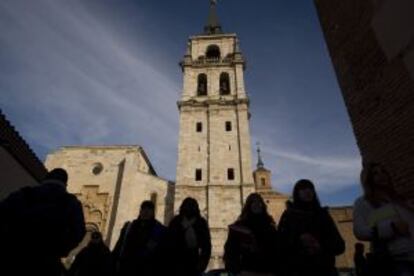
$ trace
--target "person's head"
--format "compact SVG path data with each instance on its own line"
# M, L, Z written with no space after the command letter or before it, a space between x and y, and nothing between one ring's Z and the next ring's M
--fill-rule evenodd
M198 203L194 198L188 197L184 199L180 207L180 212L179 210L180 215L185 216L183 217L191 218L200 216L200 211Z
M248 220L255 217L263 217L270 218L270 217L267 210L267 206L263 199L261 195L257 193L251 193L247 198L240 217L241 220Z
M153 202L148 200L144 201L143 201L140 208L139 217L141 220L145 220L146 221L155 219L155 207Z
M307 206L320 207L320 203L316 192L314 184L309 180L307 179L302 179L298 181L297 181L294 187L293 194L293 203L296 205L303 206Z
M356 243L355 244L355 252L356 254L360 253L358 254L363 254L365 250L365 247L363 243L358 243L360 242Z
M51 171L47 173L47 174L43 180L42 183L46 184L47 183L53 183L61 185L65 187L66 189L68 178L68 176L67 171L61 168L56 168Z
M101 244L103 242L102 235L100 232L96 231L95 231L91 233L91 237L90 242L92 244Z
M364 194L365 199L374 205L379 205L383 199L384 201L383 195L385 194L391 198L394 196L394 191L391 178L389 174L381 164L377 163L365 163L361 172L361 183L363 188Z

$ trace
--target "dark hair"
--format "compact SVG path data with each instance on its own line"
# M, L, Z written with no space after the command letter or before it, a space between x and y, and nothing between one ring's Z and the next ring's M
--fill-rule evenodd
M45 180L57 180L62 182L66 184L68 180L68 175L66 171L62 168L56 168L49 172L48 172L44 179Z
M143 209L148 209L155 210L155 206L153 202L149 200L146 200L142 202L140 208Z
M263 217L265 217L269 223L275 223L273 219L269 214L267 208L267 206L261 195L257 193L251 193L247 198L244 206L243 207L241 214L239 218L239 221L245 221L252 217L252 213L251 208L252 205L255 200L259 200L262 204L263 208Z
M179 214L184 216L189 215L199 217L201 216L199 206L197 200L191 197L188 197L184 199L181 205L179 210Z
M293 204L298 207L305 207L321 208L321 205L314 186L313 182L307 179L302 179L298 181L297 181L295 185L294 184L293 197ZM299 195L299 191L303 189L310 189L313 191L314 195L314 199L312 203L311 204L303 202L300 198Z
M361 183L363 188L365 201L366 200L374 206L377 207L381 204L381 200L378 196L377 191L379 190L374 180L374 168L380 169L387 178L390 184L388 190L387 188L387 193L390 198L395 198L395 193L394 189L392 185L391 177L387 170L379 163L371 162L367 162L369 163L364 163L363 168L361 172Z

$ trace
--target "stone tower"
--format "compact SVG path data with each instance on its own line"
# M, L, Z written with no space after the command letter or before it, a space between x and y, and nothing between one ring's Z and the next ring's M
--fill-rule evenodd
M281 216L286 206L286 201L289 200L289 196L285 194L281 193L274 189L273 189L271 181L272 177L272 172L266 168L261 155L261 151L258 145L257 151L258 161L256 167L256 169L253 173L254 180L255 184L256 192L260 194L264 200L267 206L269 214L274 218L276 222L279 222Z
M208 219L212 237L213 250L210 268L219 268L222 263L223 248L227 235L228 225L235 221L240 214L244 201L249 194L255 190L252 174L251 159L251 150L249 126L249 100L245 90L244 79L245 61L239 47L239 43L236 34L223 33L216 12L216 1L211 1L209 18L203 34L190 37L187 46L186 54L180 64L183 72L183 91L181 99L178 103L180 118L179 149L177 167L175 199L174 208L176 212L184 198L191 196L198 200L202 214Z

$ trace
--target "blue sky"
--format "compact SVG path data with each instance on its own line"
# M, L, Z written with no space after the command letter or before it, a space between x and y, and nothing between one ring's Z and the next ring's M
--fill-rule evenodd
M201 33L207 18L209 0L148 0L1 0L0 5L0 107L42 160L50 152L64 145L137 144L144 146L159 176L174 180L177 155L178 113L176 102L181 95L182 77L178 63L184 54L187 38L191 35ZM350 204L360 192L359 184L360 158L351 126L329 57L312 0L263 0L259 1L219 0L218 12L224 31L237 33L241 41L241 48L248 62L245 78L251 102L251 123L252 149L255 164L255 142L261 141L265 165L273 171L273 186L280 191L290 193L294 182L301 178L310 178L315 182L322 201L326 204Z

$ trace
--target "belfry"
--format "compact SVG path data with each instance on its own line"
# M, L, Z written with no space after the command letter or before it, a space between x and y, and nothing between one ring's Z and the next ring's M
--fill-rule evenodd
M213 249L210 267L216 268L221 266L224 243L227 237L227 226L235 221L240 213L245 199L255 188L252 172L251 159L251 148L249 124L249 99L246 92L244 81L245 60L240 50L239 41L235 33L224 33L218 19L216 11L216 1L211 1L208 21L203 34L193 36L189 38L185 55L180 64L183 72L183 89L181 99L177 102L180 114L180 123L178 155L174 208L176 212L184 198L193 197L199 202L201 213L207 218L211 232Z

